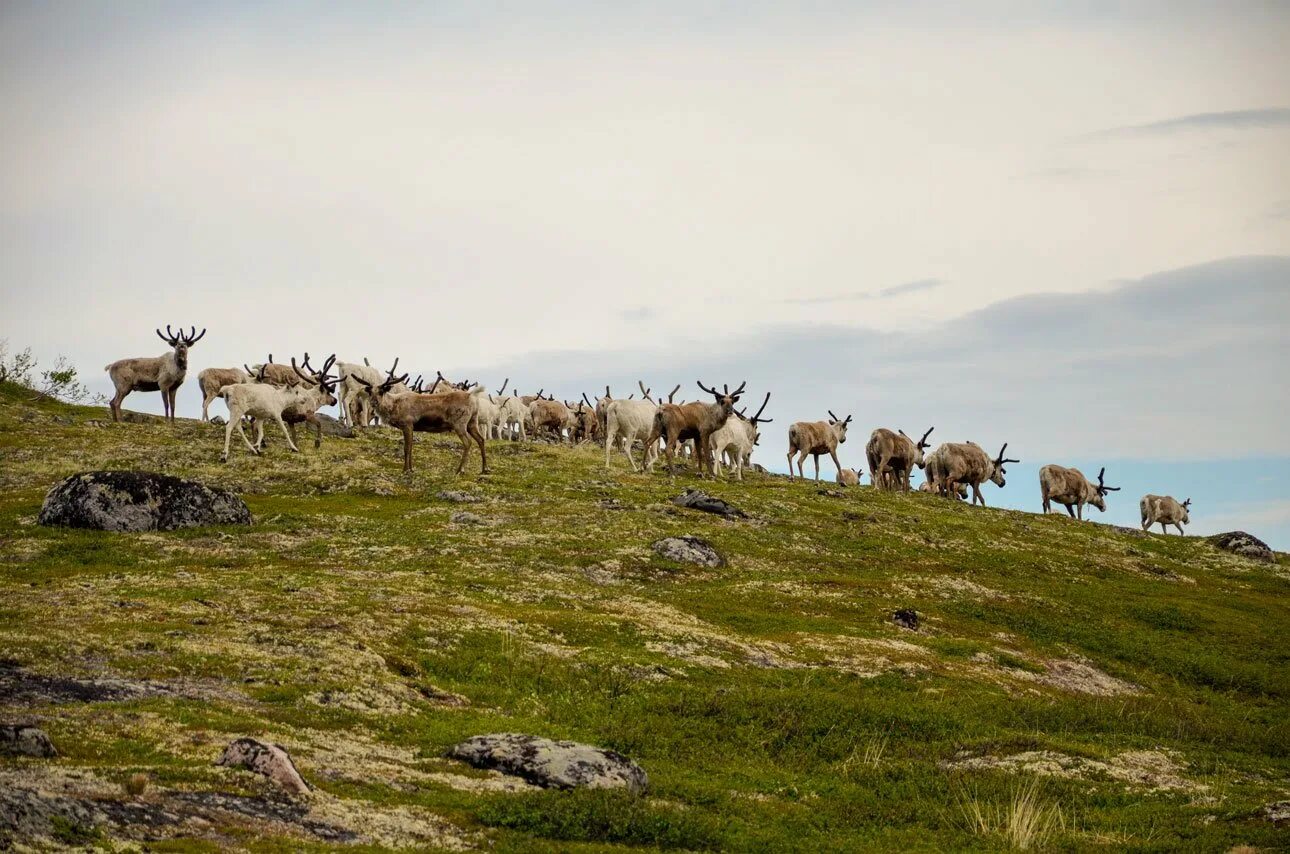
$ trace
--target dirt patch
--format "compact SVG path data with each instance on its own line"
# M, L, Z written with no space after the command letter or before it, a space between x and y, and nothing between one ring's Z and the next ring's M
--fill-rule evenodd
M1088 660L1078 657L1070 659L1050 659L1043 662L1044 672L1011 669L1006 672L1015 678L1035 682L1068 691L1104 697L1140 694L1144 690L1139 686L1112 676L1094 667Z

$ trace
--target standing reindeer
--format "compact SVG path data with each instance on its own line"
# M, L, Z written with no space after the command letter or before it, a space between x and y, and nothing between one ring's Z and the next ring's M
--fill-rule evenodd
M910 486L910 475L914 466L925 467L924 450L931 446L927 440L934 427L928 430L917 443L900 430L894 433L885 427L874 430L866 446L866 454L872 485L889 490L898 488L908 493Z
M120 422L121 405L126 396L133 391L161 391L165 417L173 422L175 418L175 399L178 388L184 382L188 365L188 349L206 334L206 328L199 335L193 326L187 336L181 330L176 336L168 324L165 335L157 328L156 334L172 348L172 352L159 357L143 357L122 359L105 366L115 388L115 394L109 404L114 421Z
M1090 504L1103 513L1106 509L1105 498L1109 492L1119 491L1120 487L1109 487L1104 484L1105 466L1100 470L1097 485L1092 485L1078 469L1049 464L1042 467L1039 472L1043 513L1050 513L1052 501L1065 506L1070 517L1082 520L1082 509L1084 504Z
M463 443L462 455L455 474L461 475L470 451L470 440L474 440L481 452L481 474L489 473L484 438L479 426L478 413L478 397L487 393L484 386L476 386L469 391L456 390L434 393L434 388L441 384L438 378L430 393L408 392L399 394L391 393L392 388L407 380L407 373L398 378L394 373L398 364L398 358L380 385L372 386L359 376L354 379L366 388L366 394L372 399L377 412L385 423L402 431L404 440L404 472L412 471L413 432L455 432Z
M789 427L789 448L787 456L789 467L789 480L793 478L792 467L794 454L800 454L797 463L799 476L804 479L803 463L808 453L813 457L815 468L815 480L819 482L819 457L826 452L830 455L839 473L842 469L837 454L837 445L846 441L847 426L852 419L851 414L841 420L829 409L830 422L797 422Z
M926 459L926 470L930 479L934 477L934 490L942 496L955 496L964 484L972 488L972 504L987 505L979 487L988 480L1001 488L1006 485L1006 476L1005 464L1019 462L1019 460L1005 458L1007 443L1003 445L999 455L993 459L976 443L970 441L965 443L943 443Z
M746 381L732 392L725 384L721 393L698 382L699 389L714 396L716 402L707 404L696 401L682 404L665 403L659 406L642 456L642 465L652 472L651 450L661 438L665 444L664 451L667 457L669 476L675 476L674 459L678 443L694 440L700 474L711 476L713 470L709 438L727 422L746 385Z
M1185 535L1182 525L1190 524L1189 509L1191 502L1189 498L1180 503L1170 496L1147 494L1140 501L1141 521L1143 530L1147 531L1154 524L1161 524L1162 532L1167 534L1167 525L1175 525L1180 535Z
M716 475L720 476L723 461L735 470L737 480L742 481L744 468L749 462L751 451L759 442L760 435L758 425L764 423L771 423L773 419L761 417L771 396L768 391L758 412L750 418L746 414L746 410L735 411L736 418L727 420L725 424L712 435L710 442Z

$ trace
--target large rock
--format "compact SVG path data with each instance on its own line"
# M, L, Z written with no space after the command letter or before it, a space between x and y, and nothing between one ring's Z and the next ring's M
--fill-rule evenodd
M286 750L279 745L265 743L252 738L243 737L235 740L226 747L215 765L243 768L266 777L276 782L285 790L294 794L307 794L310 790L308 785L302 778Z
M1273 563L1275 559L1274 553L1268 545L1254 536L1242 531L1233 531L1212 536L1207 539L1216 547L1247 558L1267 563Z
M211 488L197 482L155 473L131 471L94 471L71 476L49 492L37 520L43 525L135 532L221 524L251 524L252 518L249 509L239 497L226 490Z
M727 561L708 541L692 536L666 538L652 543L653 550L662 557L675 561L713 568L724 566Z
M13 755L37 757L53 757L58 754L47 734L37 727L22 725L0 725L0 755Z
M354 434L353 428L349 425L325 413L319 412L315 414L319 421L321 427L321 431L324 436L336 438L353 438Z
M644 770L632 760L618 753L571 741L558 741L536 736L513 733L498 733L473 737L451 748L448 755L478 768L492 769L522 778L533 784L549 788L624 788L635 793L644 793L649 783Z

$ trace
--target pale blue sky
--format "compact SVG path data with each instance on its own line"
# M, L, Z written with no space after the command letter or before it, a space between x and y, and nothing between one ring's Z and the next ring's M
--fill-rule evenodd
M65 352L103 389L103 363L158 351L153 326L194 323L212 330L194 352L195 369L306 350L523 379L567 394L644 375L656 385L747 378L774 391L776 425L851 408L864 429L938 423L938 438L1013 441L1027 463L1114 459L1128 481L1168 493L1195 485L1197 511L1259 521L1249 528L1290 547L1290 497L1283 477L1257 488L1245 474L1263 468L1285 473L1286 342L1282 327L1290 302L1290 5L1283 3L938 3L364 4L6 3L0 13L0 335L47 358ZM1006 500L1031 509L1036 487L1008 487ZM783 458L778 433L762 449L769 464ZM196 388L184 389L180 412L196 412ZM1243 476L1209 479L1235 459Z

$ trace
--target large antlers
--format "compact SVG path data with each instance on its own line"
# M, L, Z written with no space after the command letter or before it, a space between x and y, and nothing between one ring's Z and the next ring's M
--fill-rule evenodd
M1105 467L1102 467L1099 473L1097 490L1100 494L1104 495L1112 491L1119 491L1121 487L1109 487L1104 484L1104 477Z
M1004 457L1006 451L1007 443L1004 443L998 456L993 463L997 466L1001 466L1007 463L1018 463L1021 461L1017 459L1008 459Z
M918 442L916 446L920 449L925 449L931 445L926 441L935 428L933 427L929 428Z
M850 414L844 419L840 419L830 410L826 410L834 423L840 422L844 427L851 421L853 416Z
M742 382L732 393L729 389L728 385L723 385L723 392L716 391L715 388L709 388L703 385L701 381L695 381L700 389L714 396L719 400L724 397L728 397L736 401L741 395L746 385L746 381Z
M182 343L186 346L190 346L202 338L207 332L205 327L200 334L197 334L195 327L190 327L190 331L187 335L181 329L178 334L173 332L169 323L166 328L166 333L163 334L158 327L156 334L164 341L173 347Z
M759 423L769 423L773 422L773 419L767 418L763 419L761 416L768 403L771 393L767 392L761 406L753 417L748 420L755 425Z

